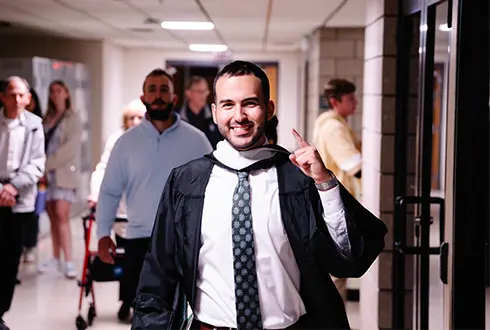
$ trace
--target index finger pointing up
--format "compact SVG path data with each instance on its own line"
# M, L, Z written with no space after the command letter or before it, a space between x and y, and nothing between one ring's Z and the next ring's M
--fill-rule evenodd
M294 137L300 148L306 147L309 146L308 142L306 142L300 134L293 128L292 131L292 133Z

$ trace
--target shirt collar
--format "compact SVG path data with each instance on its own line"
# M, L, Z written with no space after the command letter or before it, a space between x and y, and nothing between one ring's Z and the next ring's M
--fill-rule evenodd
M26 122L26 116L24 112L24 111L28 111L26 110L22 110L20 114L17 118L20 124L25 126ZM3 106L1 109L0 107L0 120L3 124L4 123L8 120L6 119L12 119L10 118L5 117L4 110Z
M163 132L160 135L160 133L146 116L144 116L142 122L137 126L140 126L146 130L158 135L161 136L168 134L176 129L180 125L181 121L180 115L174 111L172 114L173 115L175 119L173 124Z
M180 115L183 120L188 121L189 121L189 117L187 113L187 111L192 112L188 106L188 102L186 101L180 111ZM206 104L202 110L202 111L200 114L206 119L212 119L212 112L211 108L209 104Z

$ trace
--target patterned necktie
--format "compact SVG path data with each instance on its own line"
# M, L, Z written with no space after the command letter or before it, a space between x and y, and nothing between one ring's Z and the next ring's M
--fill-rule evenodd
M250 186L247 172L238 172L239 181L233 197L232 220L233 249L234 263L235 294L237 318L237 328L240 330L253 330L262 329L262 322L258 292L258 284L256 268L253 229L252 223Z

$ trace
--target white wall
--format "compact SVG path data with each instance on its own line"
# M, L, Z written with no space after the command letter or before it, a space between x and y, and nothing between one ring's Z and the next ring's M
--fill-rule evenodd
M101 76L103 89L102 100L102 109L100 118L101 144L105 142L109 135L122 126L122 111L125 104L123 100L125 82L124 81L125 66L124 59L124 48L114 45L108 42L104 42L102 49L102 72ZM92 155L97 159L100 158L96 155Z
M258 62L279 62L279 67L277 112L279 120L278 133L278 138L281 145L291 150L295 148L295 141L291 134L291 128L299 128L301 131L300 122L300 107L299 98L301 87L300 89L298 73L299 57L298 53L293 53L242 53L234 54L233 59L239 59ZM165 68L167 60L178 60L213 61L212 54L189 52L167 52L157 49L132 49L126 48L124 52L123 78L124 84L123 89L123 102L127 102L140 96L144 77L152 70L156 68Z

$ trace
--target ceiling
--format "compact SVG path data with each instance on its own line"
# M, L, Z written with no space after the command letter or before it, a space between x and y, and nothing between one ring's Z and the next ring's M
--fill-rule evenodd
M227 44L231 51L285 51L298 49L301 38L319 26L336 27L363 27L365 23L365 0L195 0L0 0L0 21L11 22L11 27L3 27L0 23L0 34L10 34L31 32L52 34L75 38L109 40L117 44L129 47L155 47L178 50L187 49L189 44L194 43ZM213 31L172 31L161 29L159 22L164 20L185 21L211 21L216 25ZM144 23L149 19L155 23Z

